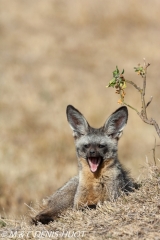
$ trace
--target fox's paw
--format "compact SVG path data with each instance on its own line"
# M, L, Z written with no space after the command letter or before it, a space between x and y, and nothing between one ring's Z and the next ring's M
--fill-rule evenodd
M35 225L37 225L39 223L45 224L49 224L50 222L54 221L53 217L49 210L45 210L41 212L37 215L31 219L31 223Z

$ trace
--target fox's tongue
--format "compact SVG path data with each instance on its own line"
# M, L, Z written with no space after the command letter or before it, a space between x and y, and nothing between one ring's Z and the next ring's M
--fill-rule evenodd
M97 169L100 163L100 158L88 158L89 165L92 172L96 172Z

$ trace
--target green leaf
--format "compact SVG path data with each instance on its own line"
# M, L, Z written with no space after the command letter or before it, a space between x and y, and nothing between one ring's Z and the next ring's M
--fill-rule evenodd
M113 72L113 77L116 77L117 75L117 71L115 69Z
M143 67L134 67L134 68L136 72L139 71L143 71L144 70Z
M118 77L119 73L119 70L117 66L116 65L116 70L113 71L113 77Z
M124 69L123 69L121 74L124 74Z
M111 79L109 83L115 83L116 81L116 79L114 78L112 79Z
M119 71L118 66L116 66L117 74L119 74Z
M116 79L114 77L112 80L111 79L108 85L108 86L105 87L114 87L116 83Z

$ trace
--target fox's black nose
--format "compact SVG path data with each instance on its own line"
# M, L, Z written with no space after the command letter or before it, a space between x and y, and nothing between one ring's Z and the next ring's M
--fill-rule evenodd
M95 156L96 154L96 152L94 148L91 148L90 150L90 154L91 156Z

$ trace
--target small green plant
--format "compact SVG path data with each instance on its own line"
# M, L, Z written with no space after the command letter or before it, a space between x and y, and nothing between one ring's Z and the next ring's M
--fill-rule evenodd
M110 81L108 86L106 87L112 87L116 89L115 93L120 94L121 98L119 101L118 99L118 103L122 104L124 101L125 92L124 90L126 87L126 83L125 79L123 75L124 73L124 68L123 70L120 74L120 72L117 66L116 65L116 70L113 71L113 79Z
M134 67L136 73L141 76L143 80L143 84L142 88L138 86L133 82L129 80L126 80L124 76L124 68L121 74L117 66L116 65L116 69L113 72L113 77L111 81L109 83L107 87L112 87L116 89L115 93L120 95L120 99L118 101L119 104L128 106L129 107L136 111L140 118L146 123L154 126L159 137L160 137L160 129L157 123L153 118L149 119L148 120L147 113L147 108L150 104L153 98L152 96L146 105L145 100L146 83L147 75L147 70L150 65L149 62L147 65L145 60L144 58L144 63L142 67L139 63L137 67ZM141 101L142 105L141 107L141 111L139 111L134 107L125 102L125 100L126 88L128 83L132 85L135 89L137 89L141 96Z

